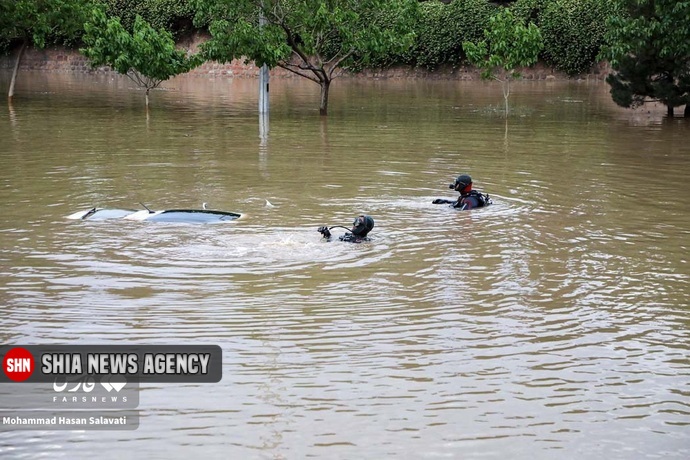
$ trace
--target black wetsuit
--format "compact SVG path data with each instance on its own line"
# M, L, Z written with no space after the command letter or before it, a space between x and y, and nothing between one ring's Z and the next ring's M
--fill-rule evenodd
M339 237L339 241L355 243L369 242L371 240L366 235L375 227L374 219L367 215L361 215L356 218L350 231ZM327 241L331 241L331 236L330 229L335 228L323 226L317 229Z
M437 199L432 202L434 204L449 204L454 208L462 210L466 210L484 207L493 203L488 194L483 194L477 191L473 190L468 193L462 195L455 201L444 199Z
M492 203L488 195L473 190L466 194L460 196L458 200L452 206L456 208L460 208L463 210L483 207Z
M369 241L371 240L367 237L362 237L354 235L350 232L346 232L345 234L340 236L338 239L341 241L355 243L360 243Z

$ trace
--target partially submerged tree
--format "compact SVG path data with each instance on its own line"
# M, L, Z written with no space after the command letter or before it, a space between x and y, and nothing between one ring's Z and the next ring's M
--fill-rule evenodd
M410 45L413 37L411 26L418 0L196 0L199 12L197 20L210 23L211 40L202 46L207 58L221 62L228 62L236 58L244 57L247 62L253 61L259 66L280 67L317 83L321 86L320 115L327 115L330 84L344 67L366 65L375 54L401 51ZM381 20L385 12L386 21Z
M685 105L685 117L690 116L690 0L622 0L623 14L610 18L607 39L608 45L601 54L608 59L614 71L605 79L611 87L612 100L622 107L637 107L647 102L660 102L666 106L668 117L674 117L674 107Z
M91 0L0 0L0 40L7 42L21 42L12 75L8 93L9 100L13 98L19 67L26 48L31 45L42 49L51 41L63 41L73 39L83 31L83 26Z
M132 34L125 29L118 18L108 18L101 8L95 8L89 22L85 24L86 33L83 38L85 45L80 51L91 60L93 66L107 65L119 73L127 76L139 86L146 89L146 108L149 104L149 92L173 76L188 72L203 61L198 55L189 55L185 50L177 49L171 34L163 30L156 30L139 16L135 19Z
M508 115L509 109L508 99L510 94L510 81L521 76L517 68L529 66L535 63L543 46L542 36L538 28L532 23L526 26L507 8L490 18L488 29L484 29L484 40L476 44L469 42L463 42L463 48L470 63L482 69L482 78L489 79L494 79L501 82L504 96L506 116Z

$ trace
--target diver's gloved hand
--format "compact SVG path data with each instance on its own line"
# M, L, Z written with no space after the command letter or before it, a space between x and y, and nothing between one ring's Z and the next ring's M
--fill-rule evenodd
M340 236L339 239L340 241L349 242L359 242L363 241L363 239L356 236L349 232L344 233L346 234Z
M317 230L320 234L321 233L324 238L330 238L331 236L331 234L327 226L322 226L317 229Z
M432 201L432 204L450 204L454 203L454 201L445 199L436 199Z

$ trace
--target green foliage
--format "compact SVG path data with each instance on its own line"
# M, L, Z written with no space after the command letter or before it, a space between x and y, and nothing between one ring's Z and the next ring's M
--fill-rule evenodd
M417 7L417 0L197 0L198 13L197 20L201 22L210 21L211 40L203 45L202 49L207 58L223 62L242 57L259 65L279 66L318 83L322 89L321 113L326 114L328 88L338 68L370 66L375 57L388 54L398 54L410 46L413 36L410 24ZM260 26L258 16L265 18L265 23ZM395 19L390 22L384 18Z
M437 0L420 3L419 13L414 25L415 39L413 47L402 57L401 61L417 66L432 69L436 68L442 64L459 65L465 58L462 45L464 41L476 41L481 39L484 28L488 25L489 19L496 11L496 7L491 4L486 0L455 0L447 5Z
M373 57L387 53L401 52L409 46L413 36L408 27L417 3L411 0L276 0L197 0L198 10L197 20L202 22L212 18L210 28L213 39L203 46L209 58L225 62L241 55L260 65L264 63L273 66L283 64L292 57L306 58L311 63L316 65L325 64L330 61L337 62L339 66L350 66L370 63ZM265 26L259 27L258 20L261 2L264 6Z
M119 17L122 24L127 30L132 31L136 16L140 16L155 29L165 29L176 35L192 28L195 12L193 0L99 0L107 6L106 15L114 17Z
M690 103L690 0L622 0L623 12L610 18L607 38L608 46L602 50L601 56L610 62L615 72L607 78L613 99L618 104L625 107L636 107L649 100L657 100L667 105L671 116L674 107Z
M101 8L95 8L89 22L85 24L86 33L83 38L85 45L80 51L91 60L93 66L108 65L118 72L128 76L134 81L148 90L152 89L171 77L188 71L202 62L198 56L188 56L184 50L176 49L172 36L168 31L154 29L138 15L135 19L132 34L125 29L118 18L108 18Z
M510 92L510 79L519 77L518 67L530 66L536 62L543 45L543 40L539 29L532 22L527 26L508 9L504 9L490 18L488 28L484 30L484 39L478 43L464 42L463 47L470 62L482 70L482 78L492 78L503 82L503 92L505 101L506 115L508 114L508 99Z
M292 51L285 31L281 25L273 22L267 22L263 27L259 27L260 6L254 2L248 1L228 2L209 0L198 0L197 21L210 22L209 30L213 38L202 45L203 55L208 59L220 62L229 62L236 58L244 57L246 62L255 61L258 66L266 64L270 67L276 66L279 62L289 59ZM292 40L299 40L293 36Z
M0 52L5 52L8 50L10 42L12 38L9 36L9 32L12 28L13 24L12 25L11 9L12 5L9 0L0 0Z
M544 49L540 58L558 69L572 75L576 75L588 71L596 61L599 52L604 43L608 18L618 10L617 1L599 0L519 0L511 8L517 17L534 22L541 30L544 40Z
M532 22L539 27L540 25L540 17L543 11L548 5L557 0L519 0L511 6L511 10L516 17L526 22Z
M0 42L8 43L14 40L24 40L37 47L42 48L51 43L65 42L78 37L83 30L83 24L90 9L91 0L0 0Z
M512 77L520 76L516 68L534 64L543 46L542 37L538 28L531 22L527 27L507 9L490 18L488 28L484 32L484 40L477 43L463 42L463 48L467 55L469 62L484 70L483 77L488 78L494 78L497 70L502 70Z
M615 2L596 0L558 0L548 4L541 15L540 28L544 36L544 56L546 61L554 64L556 68L572 75L587 72L595 61L602 45L607 29L606 22L608 17L613 13L616 6Z
M392 24L397 24L406 34L405 41L399 46L380 52L368 53L363 60L357 56L351 61L347 67L349 70L356 71L362 70L363 67L378 68L386 67L404 61L404 55L409 52L415 38L413 30L418 16L418 12L412 12L408 9L404 8L379 8L377 9L367 9L362 11L360 21L372 28L385 28ZM335 35L330 42L326 45L335 50L341 46L339 39ZM412 5L416 8L417 4L408 4L408 6Z

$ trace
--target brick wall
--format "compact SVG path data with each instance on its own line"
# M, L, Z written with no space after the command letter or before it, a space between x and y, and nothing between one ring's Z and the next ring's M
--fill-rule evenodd
M92 68L88 60L76 50L56 47L42 50L28 47L21 61L20 70L55 72L104 73L113 71L108 67ZM367 70L358 74L344 74L343 77L351 77L377 79L426 79L449 80L479 80L479 73L473 68L444 68L434 71L404 67L396 67L382 70ZM252 63L246 64L241 60L235 60L230 63L222 64L215 62L208 62L188 73L193 76L219 76L239 78L258 78L259 68ZM568 76L542 65L538 65L522 71L523 78L530 80L566 80ZM590 74L578 77L584 79L603 80L609 71L608 65L603 64L592 70ZM0 56L0 71L11 71L15 65L17 48L10 55ZM193 51L197 50L204 37L198 34L180 42L180 46ZM271 69L271 78L288 78L297 77L292 73L280 68Z

